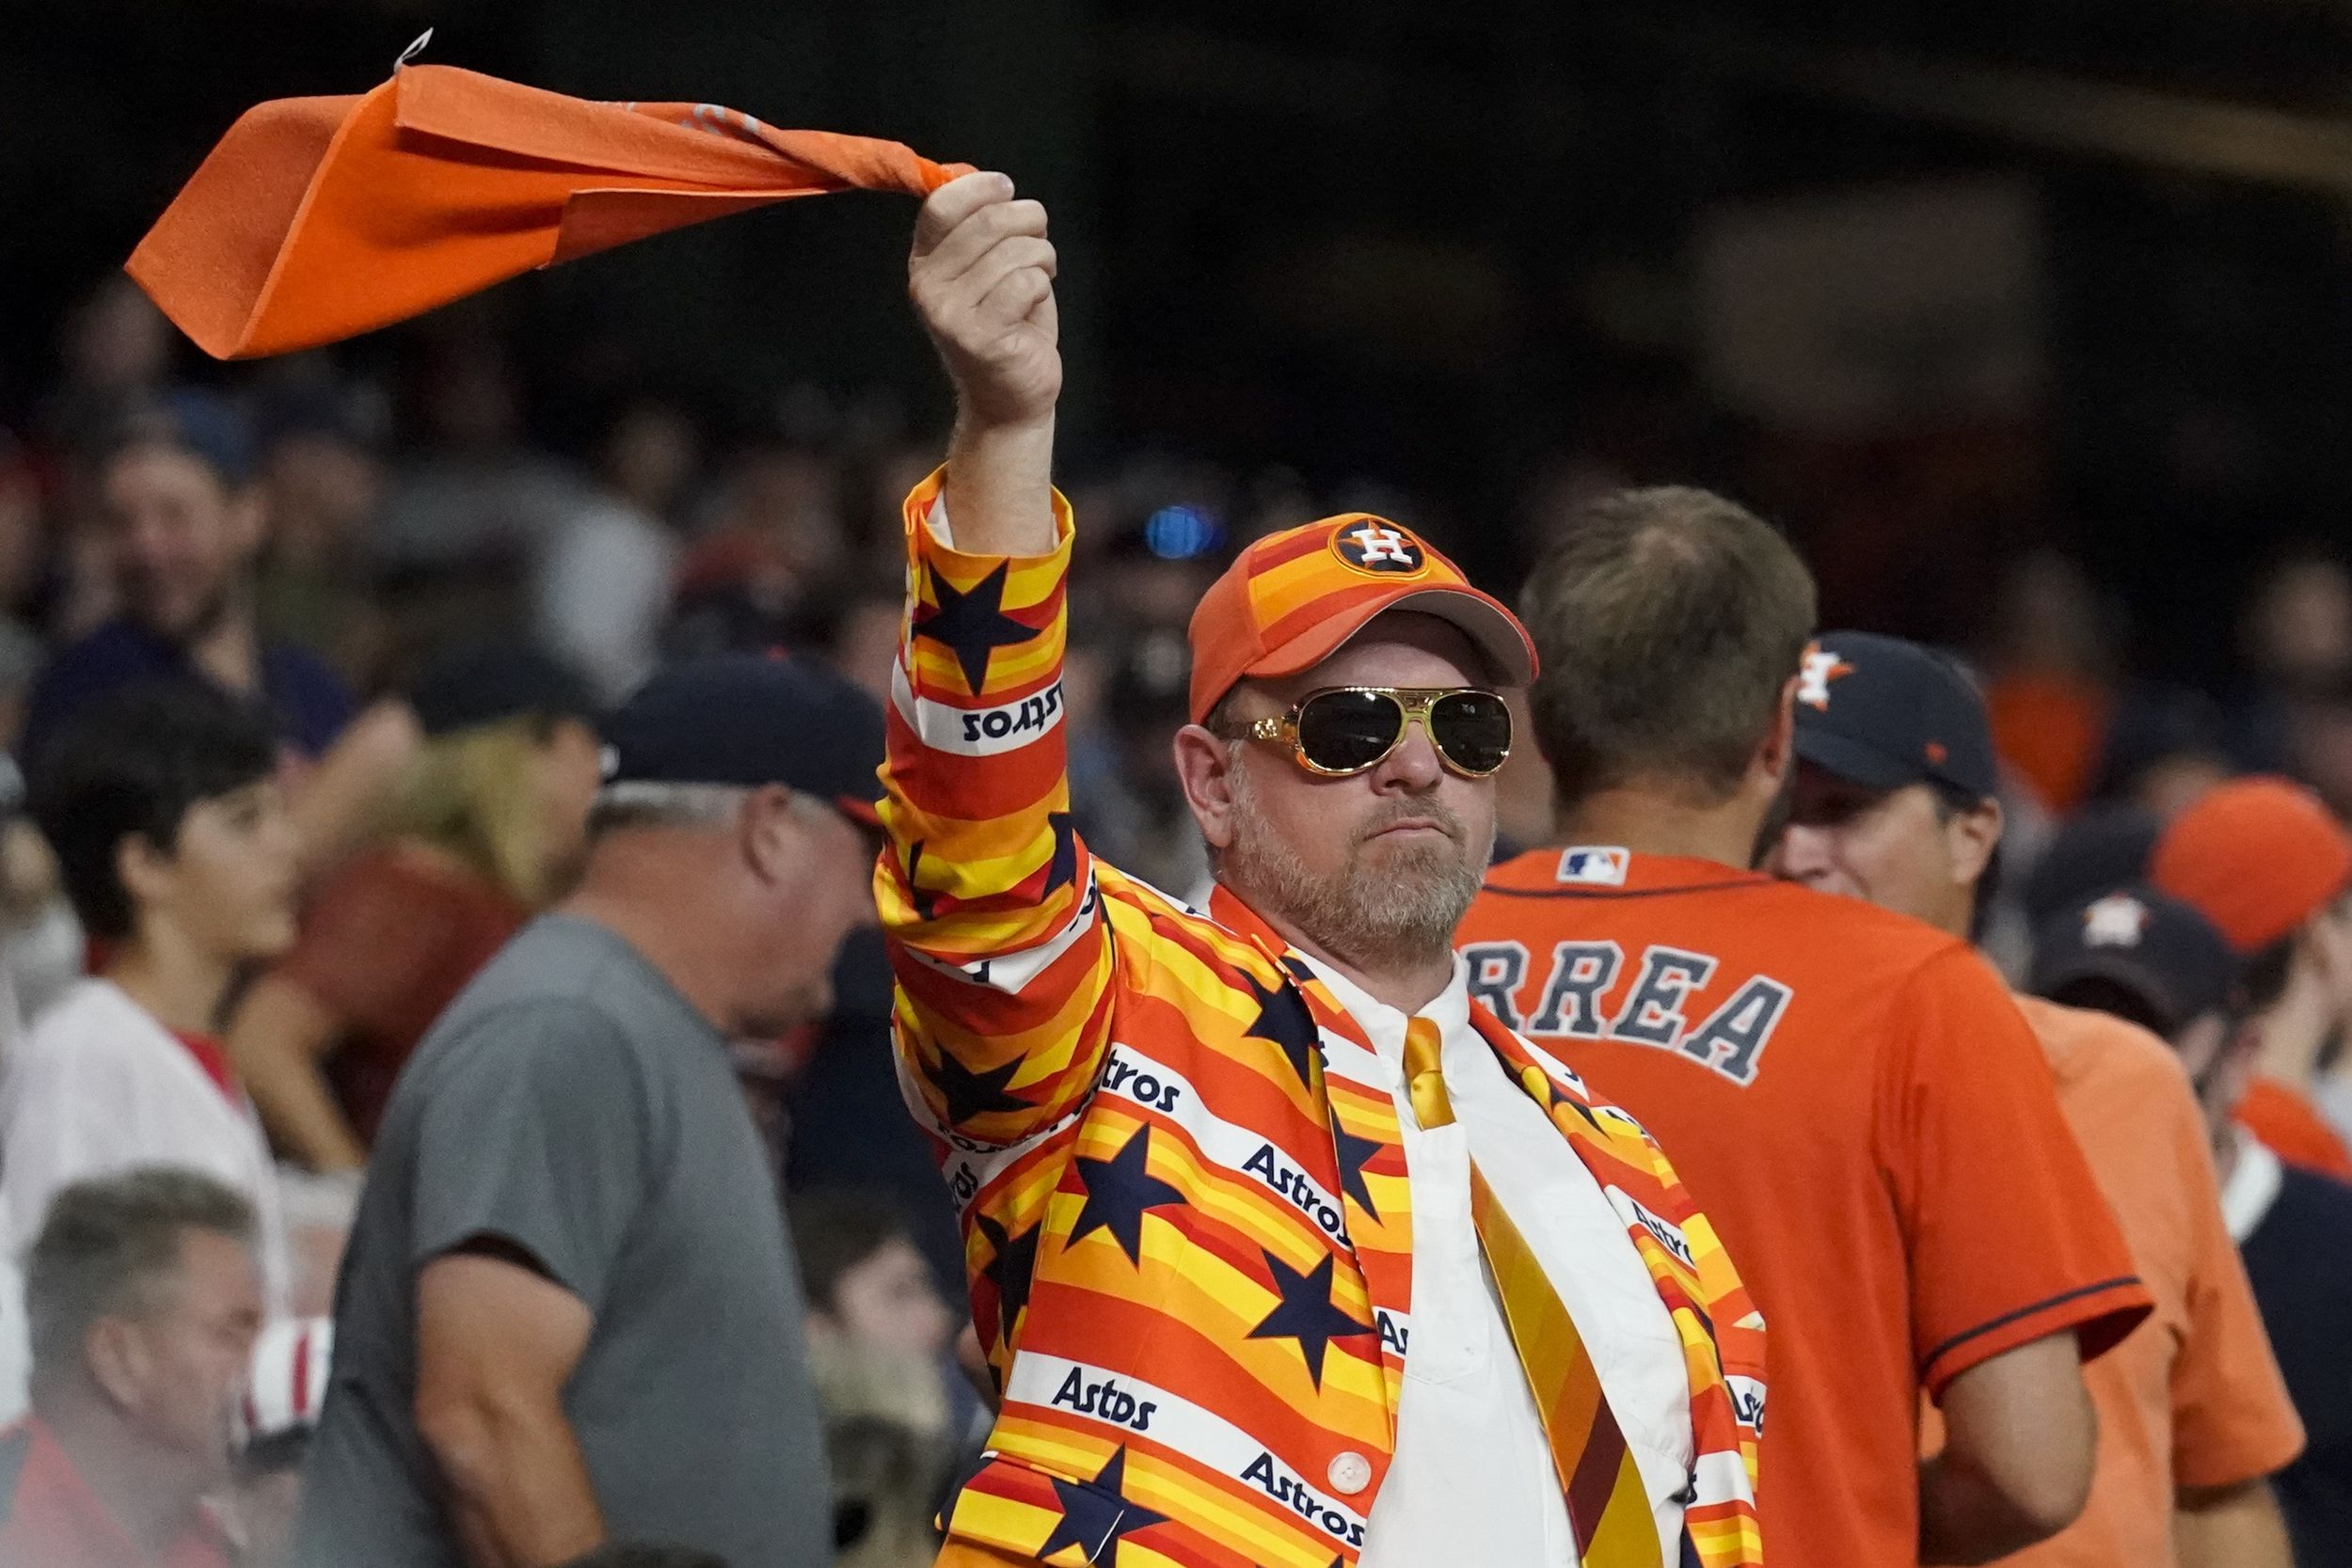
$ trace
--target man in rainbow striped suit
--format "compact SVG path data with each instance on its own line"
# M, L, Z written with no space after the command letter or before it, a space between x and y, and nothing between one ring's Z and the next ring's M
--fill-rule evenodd
M1094 861L1071 824L1059 686L1073 518L1048 477L1059 366L1044 210L984 173L936 192L917 221L910 290L957 387L960 417L946 467L907 500L910 617L894 686L878 895L898 980L897 1053L910 1103L934 1134L965 1231L976 1323L1004 1399L986 1455L947 1506L945 1563L1422 1568L1733 1568L1763 1560L1752 1497L1762 1404L1762 1325L1708 1225L1641 1128L1470 1000L1449 940L1488 862L1510 716L1497 692L1533 677L1534 652L1515 619L1405 528L1358 514L1259 540L1205 596L1193 623L1192 718L1174 756L1220 884L1202 912Z

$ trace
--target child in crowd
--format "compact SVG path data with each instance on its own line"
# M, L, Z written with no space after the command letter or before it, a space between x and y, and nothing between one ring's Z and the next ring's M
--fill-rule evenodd
M103 972L75 985L36 1020L22 1048L0 1073L0 1418L23 1408L25 1339L15 1264L39 1230L53 1195L71 1182L151 1163L188 1166L224 1181L256 1206L265 1291L274 1311L283 1311L290 1269L273 1165L259 1121L213 1031L240 968L282 952L294 939L298 843L277 776L277 745L268 718L246 702L194 680L167 680L108 692L66 725L34 769L30 808L56 854L65 886L82 926L107 949Z
M863 1193L818 1191L794 1197L790 1218L809 1298L808 1337L811 1358L824 1407L835 1494L835 1531L840 1568L917 1568L931 1561L940 1544L932 1525L958 1449L945 1357L955 1323L899 1213L887 1201Z

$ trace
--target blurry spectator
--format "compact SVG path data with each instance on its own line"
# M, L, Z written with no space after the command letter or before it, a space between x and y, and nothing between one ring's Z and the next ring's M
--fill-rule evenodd
M42 515L43 496L40 479L30 453L4 428L0 428L0 744L13 752L21 728L30 684L46 654L35 630L39 599L47 586L51 564Z
M582 848L586 813L599 779L593 700L584 682L563 665L522 646L485 644L448 656L416 690L415 708L428 740L405 775L384 843L342 865L307 906L295 947L240 1003L227 1043L270 1132L286 1153L319 1172L358 1171L402 1066L438 1014L528 918L563 891Z
M10 1568L228 1568L231 1545L204 1500L230 1479L234 1408L262 1313L252 1207L237 1192L193 1171L148 1166L59 1191L25 1262L26 1297L32 1326L32 1414L0 1440L0 1562Z
M2060 911L2037 963L2036 990L2066 1005L2099 1008L2147 1025L2169 1039L2196 1087L2221 1187L2223 1214L2241 1253L2280 1371L2307 1430L2306 1452L2274 1480L2299 1568L2344 1568L2352 1563L2352 1408L2342 1399L2343 1325L2352 1321L2352 1187L2286 1164L2235 1122L2236 1107L2251 1074L2259 1036L2243 1026L2237 956L2213 927L2185 905L2137 888L2129 895L2148 911L2137 945L2084 940L2092 929L2113 934L2126 927L2115 915L2091 916L2104 895L2087 897L2076 911Z
M236 1409L238 1443L233 1493L233 1517L239 1543L238 1568L276 1568L287 1560L300 1494L300 1472L329 1380L332 1355L332 1323L323 1319L285 1319L264 1326L254 1344L248 1379Z
M175 334L158 309L128 277L111 268L66 320L59 340L62 376L46 400L40 415L40 436L55 448L69 452L84 447L128 412L157 395L168 375Z
M2133 1568L2176 1560L2185 1568L2293 1568L2284 1531L2265 1479L2296 1458L2304 1440L2224 1226L2198 1104L2164 1043L2114 1017L2021 996L2018 1003L2050 1063L2063 1113L2124 1233L2136 1273L2156 1305L2153 1316L2082 1373L2098 1413L2098 1462L2087 1505L2067 1528L2006 1560L2026 1568ZM1844 669L1825 705L1798 704L1794 741L1800 767L1789 823L1773 863L1778 872L1906 913L1956 936L1967 934L2002 834L1992 732L1983 701L1960 667L1917 643L1843 631L1820 638L1819 654ZM2077 941L2109 958L2144 934L2148 909L2122 895L2094 904ZM1941 1421L1930 1421L1924 1444L1940 1448Z
M1064 683L1072 689L1070 772L1077 824L1104 854L1143 880L1181 897L1205 896L1210 878L1207 852L1171 765L1174 736L1186 724L1189 661L1182 634L1162 627L1139 633L1122 626L1122 637L1105 647L1111 669L1098 701L1086 701L1092 662L1083 652L1065 663Z
M2091 806L2068 820L2058 832L2026 878L2022 902L2025 914L2033 929L2089 896L2142 881L2163 824L2146 810L2128 804Z
M2223 1161L2225 1208L2280 1368L2309 1433L2305 1456L2276 1478L2276 1489L2292 1535L2297 1568L2345 1568L2352 1563L2352 1406L2344 1399L2344 1325L2352 1321L2352 1186L2287 1164L2242 1129L2227 1126L2231 1109L2223 1103L2217 1114L2229 1150Z
M2124 881L2073 896L2048 913L2037 928L2029 993L2064 1006L2101 1012L2124 1020L2166 1040L2185 1063L2209 1068L2219 1054L2220 1037L2243 1008L2238 959L2216 927L2192 907L2144 885Z
M736 458L720 484L709 526L678 565L675 620L665 640L673 652L688 655L758 650L783 644L817 593L837 574L845 558L847 534L840 508L841 477L836 464L823 452L779 443L755 448Z
M2313 695L2300 706L2294 746L2294 760L2297 773L2339 816L2352 816L2352 676L2341 685Z
M880 704L887 704L898 654L900 622L905 614L902 581L898 571L848 575L817 593L803 622L803 636L835 669Z
M2228 751L2224 718L2217 705L2203 694L2185 688L2142 682L2125 690L2109 715L2090 795L2092 800L2123 802L2140 808L2159 820L2169 819L2235 771Z
M2352 577L2342 561L2331 553L2313 550L2290 554L2268 570L2250 597L2244 630L2247 658L2258 678L2270 688L2299 691L2331 685L2352 674Z
M315 656L296 646L262 639L255 620L252 573L262 536L263 505L251 478L243 431L222 409L191 406L145 410L118 431L95 462L100 513L122 614L59 653L34 685L19 752L35 760L59 726L103 691L146 676L185 673L265 703L286 744L306 757L323 754L351 719L354 703L342 681Z
M266 535L255 593L259 624L264 635L310 647L326 655L347 679L365 684L383 661L385 631L368 572L368 536L389 483L377 432L371 429L357 395L330 385L281 391L262 405L258 483L265 500Z
M958 1321L946 1307L898 1212L883 1197L848 1190L818 1190L795 1196L789 1211L808 1300L812 1342L845 1341L866 1345L918 1363L938 1364L947 1346Z
M2307 547L2287 552L2258 578L2249 595L2240 626L2242 651L2252 678L2251 689L2237 705L2234 745L2241 767L2257 771L2299 770L2303 723L2311 702L2352 684L2352 569L2333 551Z
M808 1296L811 1357L826 1416L834 1478L837 1568L921 1568L936 1556L940 1541L932 1527L954 1455L946 1354L956 1323L894 1206L880 1197L836 1189L800 1195L791 1203L792 1227Z
M931 1267L935 1288L960 1299L964 1286L964 1243L955 1210L943 1199L942 1181L928 1141L905 1112L889 1039L894 1005L892 978L880 932L859 929L845 941L832 977L833 1000L807 1059L787 1088L789 1135L785 1141L784 1173L792 1191L847 1188L889 1194L914 1244Z
M462 308L447 323L451 334L430 344L413 381L420 450L397 473L372 540L379 569L470 572L526 562L592 501L591 493L574 470L528 448L523 441L519 386L504 347Z
M941 1539L934 1523L946 1499L956 1455L948 1443L906 1419L910 1405L910 1365L870 1350L855 1350L834 1359L822 1376L828 1414L828 1457L834 1476L834 1568L929 1568L939 1557Z
M2260 1038L2257 1073L2237 1109L2243 1123L2284 1161L2352 1180L2346 1135L2352 1132L2352 1094L2321 1078L2324 1055L2352 1020L2352 837L2308 789L2276 777L2233 781L2214 790L2168 825L2152 856L2150 879L2158 889L2193 906L2219 929L2245 964L2249 1026Z
M803 1304L772 1177L730 1066L729 1037L771 1037L825 1008L828 973L846 932L869 920L872 846L852 818L871 816L882 715L849 684L799 661L738 657L676 667L656 677L607 722L608 782L593 815L586 868L577 893L510 942L435 1026L404 1072L379 1132L337 1302L338 1367L310 1469L295 1557L319 1568L562 1562L612 1536L679 1542L767 1568L823 1564L831 1550L829 1492L817 1404L803 1348Z
M2030 783L2045 807L2063 814L2082 802L2091 785L2112 700L2113 651L2108 611L2076 562L2045 550L2024 557L2007 571L1995 608L1993 641L1985 651L1986 701L1999 754Z
M587 673L605 703L619 703L654 670L680 550L673 521L699 459L699 436L684 409L660 400L642 399L625 405L604 437L596 468L600 489L590 502L569 515L544 546L535 570L535 614L540 641Z
M273 1168L259 1121L215 1034L219 1008L240 966L281 953L294 938L294 838L274 769L268 723L254 708L203 685L148 683L111 693L62 732L35 772L32 813L56 849L66 887L84 927L112 949L102 975L80 983L39 1018L0 1080L0 1248L12 1259L32 1240L55 1193L72 1181L163 1162L201 1171L240 1191L259 1213L262 1269L274 1308L283 1305L290 1273ZM6 1349L0 1346L0 1399L15 1409Z

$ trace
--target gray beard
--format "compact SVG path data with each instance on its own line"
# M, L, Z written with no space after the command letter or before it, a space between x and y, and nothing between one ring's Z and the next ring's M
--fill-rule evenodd
M1450 834L1443 843L1417 843L1391 851L1386 865L1376 871L1365 863L1360 840L1337 876L1319 877L1308 868L1260 813L1243 768L1232 773L1233 839L1218 859L1217 877L1261 914L1278 917L1318 947L1360 971L1409 969L1449 959L1454 932L1484 881L1484 866L1467 844L1467 829L1449 810L1433 800L1406 802L1386 815L1391 818L1427 815L1442 823Z

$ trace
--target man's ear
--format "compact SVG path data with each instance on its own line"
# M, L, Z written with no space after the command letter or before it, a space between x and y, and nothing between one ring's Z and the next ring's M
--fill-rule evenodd
M798 877L803 857L801 853L801 834L806 830L796 817L790 791L783 786L771 784L748 792L739 808L737 821L739 849L747 866L763 881L773 883Z
M143 1332L130 1319L109 1315L91 1324L84 1343L84 1360L92 1383L108 1402L119 1410L136 1406L149 1371L151 1359Z
M1766 787L1767 796L1776 796L1796 764L1793 744L1793 704L1800 679L1793 675L1785 682L1775 701L1771 721L1750 762L1751 777Z
M1233 772L1241 764L1231 744L1200 725L1187 725L1174 736L1172 752L1177 774L1202 837L1214 851L1229 848L1233 837Z
M1998 800L1989 797L1954 814L1946 827L1946 838L1952 878L1957 885L1975 886L1984 875L2000 842L2006 821Z

